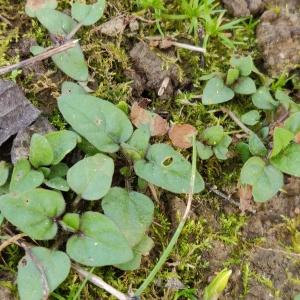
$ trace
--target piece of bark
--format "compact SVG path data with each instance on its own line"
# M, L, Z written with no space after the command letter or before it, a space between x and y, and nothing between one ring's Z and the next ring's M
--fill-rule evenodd
M35 121L40 114L39 110L33 106L25 96L22 90L13 81L5 80L0 80L0 146L13 135L19 132L20 130L25 128Z

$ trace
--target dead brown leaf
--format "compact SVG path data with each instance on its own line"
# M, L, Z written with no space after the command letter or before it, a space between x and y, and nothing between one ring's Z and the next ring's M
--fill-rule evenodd
M192 136L197 134L197 132L196 128L189 124L176 124L171 127L171 128L169 132L169 137L171 140L173 145L180 148L186 149L192 147Z
M239 207L242 213L244 213L248 210L251 211L252 206L251 202L252 198L252 186L248 185L239 185L238 189L239 193L240 205Z
M144 109L136 102L132 105L131 113L130 117L133 124L138 128L146 125L149 126L150 132L151 132L151 136L161 136L165 135L168 131L169 127L168 122L157 114Z
M300 132L298 132L295 136L294 141L295 139L295 143L300 144Z
M130 21L128 17L126 16L117 16L102 24L94 29L93 29L91 33L98 32L105 35L113 37L120 35L124 34L123 33Z

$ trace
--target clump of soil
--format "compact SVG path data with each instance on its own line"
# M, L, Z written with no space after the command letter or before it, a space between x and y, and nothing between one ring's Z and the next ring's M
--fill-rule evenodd
M144 42L138 42L132 49L129 54L133 62L133 69L125 71L126 76L132 80L133 80L133 96L140 97L143 93L145 91L151 92L155 91L160 97L166 99L173 95L175 90L179 83L179 69L177 65L173 63L166 64L162 58ZM166 83L164 87L163 93L160 92L162 87L163 83Z
M256 14L261 11L264 7L264 1L262 0L223 0L223 2L226 8L229 12L230 13L236 17L244 17L249 16L252 14Z
M300 61L300 15L299 10L300 6L300 2L296 5L294 0L289 1L284 1L284 6L281 7L279 15L272 10L265 11L261 17L261 22L257 28L257 41L259 46L262 51L265 67L270 75L273 76L279 75L284 71L290 71L296 68Z

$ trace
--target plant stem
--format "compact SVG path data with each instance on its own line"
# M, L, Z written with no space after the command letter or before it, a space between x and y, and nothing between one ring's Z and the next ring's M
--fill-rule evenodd
M74 35L78 32L83 25L82 23L78 23L71 31L66 37L65 40L67 41L72 39Z
M50 57L54 55L65 51L71 48L75 47L79 40L72 40L74 41L69 41L62 45L55 47L51 48L40 54L30 58L22 61L13 65L8 66L0 68L0 75L3 75L16 69L19 69L33 64L39 61L41 61Z
M99 277L83 269L79 266L73 263L72 268L89 281L95 285L105 290L109 293L115 297L120 300L129 300L132 298L117 290L116 289L105 282Z
M188 217L190 211L193 198L196 170L196 164L197 156L195 142L195 136L193 136L193 145L192 164L192 168L188 198L187 206L183 216L172 238L167 247L162 254L160 258L155 266L143 283L134 294L136 296L140 296L153 280L164 264L168 258L176 243L180 235Z
M233 112L228 109L224 107L221 107L222 112L226 113L246 134L250 135L254 133L254 132L243 124L240 120Z

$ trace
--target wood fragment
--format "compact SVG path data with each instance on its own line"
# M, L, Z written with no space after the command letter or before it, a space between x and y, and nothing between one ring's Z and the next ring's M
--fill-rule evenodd
M62 45L55 47L50 48L44 52L40 54L30 58L22 61L13 65L7 66L0 68L0 75L3 75L12 71L18 69L31 65L39 61L41 61L50 57L54 55L68 50L76 46L79 40L71 40L73 41L69 41Z

